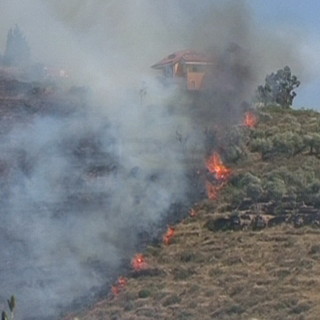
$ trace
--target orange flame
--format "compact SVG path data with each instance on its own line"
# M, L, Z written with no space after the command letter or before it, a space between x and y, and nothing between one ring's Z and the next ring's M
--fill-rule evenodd
M120 290L119 286L115 285L113 285L111 290L113 295L116 296L118 296L120 294Z
M210 156L206 163L207 168L211 174L214 174L217 180L222 181L224 181L228 179L231 174L231 170L229 168L225 167L223 163L219 154L215 152L214 152L212 156Z
M124 289L128 282L127 278L121 276L121 277L118 278L117 284L112 286L112 289L111 289L114 296L118 296L123 289Z
M163 240L164 244L169 245L173 236L174 236L175 232L175 228L170 226L169 226L167 231L163 238Z
M220 156L217 152L215 152L207 159L206 164L207 168L210 173L215 176L216 181L213 183L209 181L206 181L206 189L208 198L212 200L216 200L218 197L218 193L220 190L225 184L229 178L231 174L231 169L227 168L223 163Z
M244 122L247 127L252 128L256 126L258 120L256 115L252 112L247 112L246 111L245 116Z
M119 276L118 283L121 287L122 287L126 286L128 282L127 278L126 278L122 276L120 278Z
M206 189L207 195L210 200L216 200L218 197L218 192L220 189L220 187L218 186L213 185L213 184L208 181L206 183Z
M139 254L136 254L132 260L131 264L134 270L137 271L143 270L147 268L148 268L148 266L145 260L145 258L142 254L138 253Z

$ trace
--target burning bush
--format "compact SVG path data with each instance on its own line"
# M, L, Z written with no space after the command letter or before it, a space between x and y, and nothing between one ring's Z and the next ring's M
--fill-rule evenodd
M132 260L131 264L133 268L135 271L139 271L144 270L148 268L148 265L143 254L139 253L137 254L136 254Z
M118 296L125 288L128 282L127 278L126 278L122 276L120 277L119 277L117 282L116 284L112 286L112 290L111 290L114 296Z
M175 232L175 228L171 226L169 226L167 231L163 237L163 241L165 245L169 245L171 243L173 236L174 238Z
M207 181L206 184L206 188L208 199L213 200L217 200L218 196L219 188L220 190L221 186L217 186L212 184L211 182Z
M206 164L206 166L209 172L214 175L215 179L221 182L228 180L231 174L231 170L224 165L220 156L217 152L215 152L207 159Z
M253 128L257 125L258 119L257 117L253 112L249 111L245 113L244 122L245 126L250 127L248 128Z

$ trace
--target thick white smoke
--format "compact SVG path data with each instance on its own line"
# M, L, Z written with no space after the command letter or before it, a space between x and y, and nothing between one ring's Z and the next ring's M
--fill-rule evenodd
M186 162L192 158L192 152L204 154L203 133L199 131L202 119L209 123L208 114L196 113L196 120L184 111L185 98L173 88L165 89L157 82L155 74L150 72L150 65L172 52L187 48L202 50L221 59L232 42L246 52L238 61L231 60L231 66L249 67L250 77L239 77L237 81L243 81L231 101L212 100L209 105L228 103L249 98L255 85L265 74L284 61L299 69L299 59L291 54L288 62L290 46L272 38L257 29L250 15L250 11L243 1L226 1L130 0L117 1L109 0L0 0L1 30L0 39L4 49L7 30L17 22L29 42L34 61L64 67L69 71L73 82L90 88L91 96L86 106L66 113L29 116L28 121L20 121L0 136L0 153L2 180L2 193L0 223L0 280L1 286L0 297L2 301L14 293L18 299L18 316L24 319L52 317L57 319L57 314L76 299L92 294L93 290L108 282L123 260L131 257L137 245L137 234L150 228L165 217L170 205L187 200L188 181L186 177ZM221 76L233 77L234 73L228 71L229 62L225 62ZM231 85L215 79L212 84L214 89ZM143 87L146 94L138 95Z
M142 118L131 116L132 126L125 129L110 124L107 117L92 115L86 112L62 117L44 116L36 117L26 124L17 126L2 138L0 145L2 163L8 171L3 179L2 193L1 236L1 266L2 299L13 293L17 295L23 316L47 316L57 312L59 306L71 304L74 298L90 293L90 289L104 285L124 258L128 258L133 255L136 244L136 234L144 230L164 216L170 204L183 199L185 181L183 169L176 153L178 149L174 133L175 123L159 123L160 117L156 119L151 116L145 124ZM135 115L139 114L139 106L134 107L134 102L130 107L138 109ZM165 133L159 133L160 126Z

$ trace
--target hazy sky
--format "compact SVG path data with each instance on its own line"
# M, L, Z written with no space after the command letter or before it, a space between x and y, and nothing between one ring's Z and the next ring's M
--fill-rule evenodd
M294 103L295 107L311 107L320 110L320 32L320 1L316 0L270 0L266 1L260 0L247 0L253 10L256 21L267 28L272 28L276 34L287 30L292 36L297 38L297 47L299 47L302 43L306 54L303 61L306 65L313 72L309 81L303 81L300 87L297 91L297 96Z
M174 5L177 9L177 4L198 22L201 10L204 14L208 5L215 3L226 4L228 0L205 0L195 1L189 0L171 1L176 4L171 6L170 2L164 0L160 2L151 0L147 2L139 0L124 1L120 2L111 0L70 0L66 1L58 0L0 0L0 53L4 47L7 30L16 23L21 25L31 46L38 53L45 56L50 54L61 61L70 62L67 57L63 58L64 51L60 48L68 47L67 55L77 57L87 61L86 50L79 50L76 44L83 42L82 36L73 37L72 33L75 26L86 36L86 27L91 26L89 32L95 31L94 21L105 21L101 28L96 26L96 32L102 34L104 30L116 28L116 32L122 37L128 32L128 44L126 48L135 59L139 59L142 66L145 60L146 70L153 63L159 60L168 48L184 49L178 39L172 39L165 45L161 47L161 43L167 38L171 31L174 36L174 27L184 27L183 13L176 11L169 12ZM279 35L284 38L290 38L290 52L297 51L302 58L303 68L298 67L289 59L290 66L302 83L297 93L294 104L297 107L308 107L320 109L320 54L320 41L319 37L320 23L320 0L243 0L253 12L251 17L261 29L273 35ZM139 46L143 45L145 33L149 35L158 35L159 43L153 42L145 41L146 50L135 53L133 41L139 42ZM113 43L102 43L101 38L97 38L86 42L87 45L96 45L102 56L94 60L98 61L103 55L103 50ZM44 11L44 7L49 8L57 18L63 20L67 27L64 31L64 35L59 41L59 34L62 26ZM145 15L137 19L139 12L151 12L153 16L151 23L147 28L143 26ZM167 20L173 23L161 26L162 15L168 15ZM39 45L50 39L55 42L55 47L49 44ZM125 51L121 44L115 44L119 46L117 54ZM115 16L121 14L120 24L117 18L113 21L112 15ZM273 45L270 51L276 51L277 45ZM106 17L106 12L111 13L111 19ZM266 66L266 72L274 72ZM130 9L119 9L122 5ZM107 19L111 21L108 25ZM125 17L130 17L127 21Z

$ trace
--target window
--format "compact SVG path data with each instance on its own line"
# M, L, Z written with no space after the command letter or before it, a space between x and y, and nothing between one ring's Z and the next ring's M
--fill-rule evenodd
M197 72L201 73L205 72L207 68L206 69L206 65L197 64L191 65L193 64L189 65L189 72Z
M171 65L166 65L164 69L164 75L167 77L173 77L173 66Z

